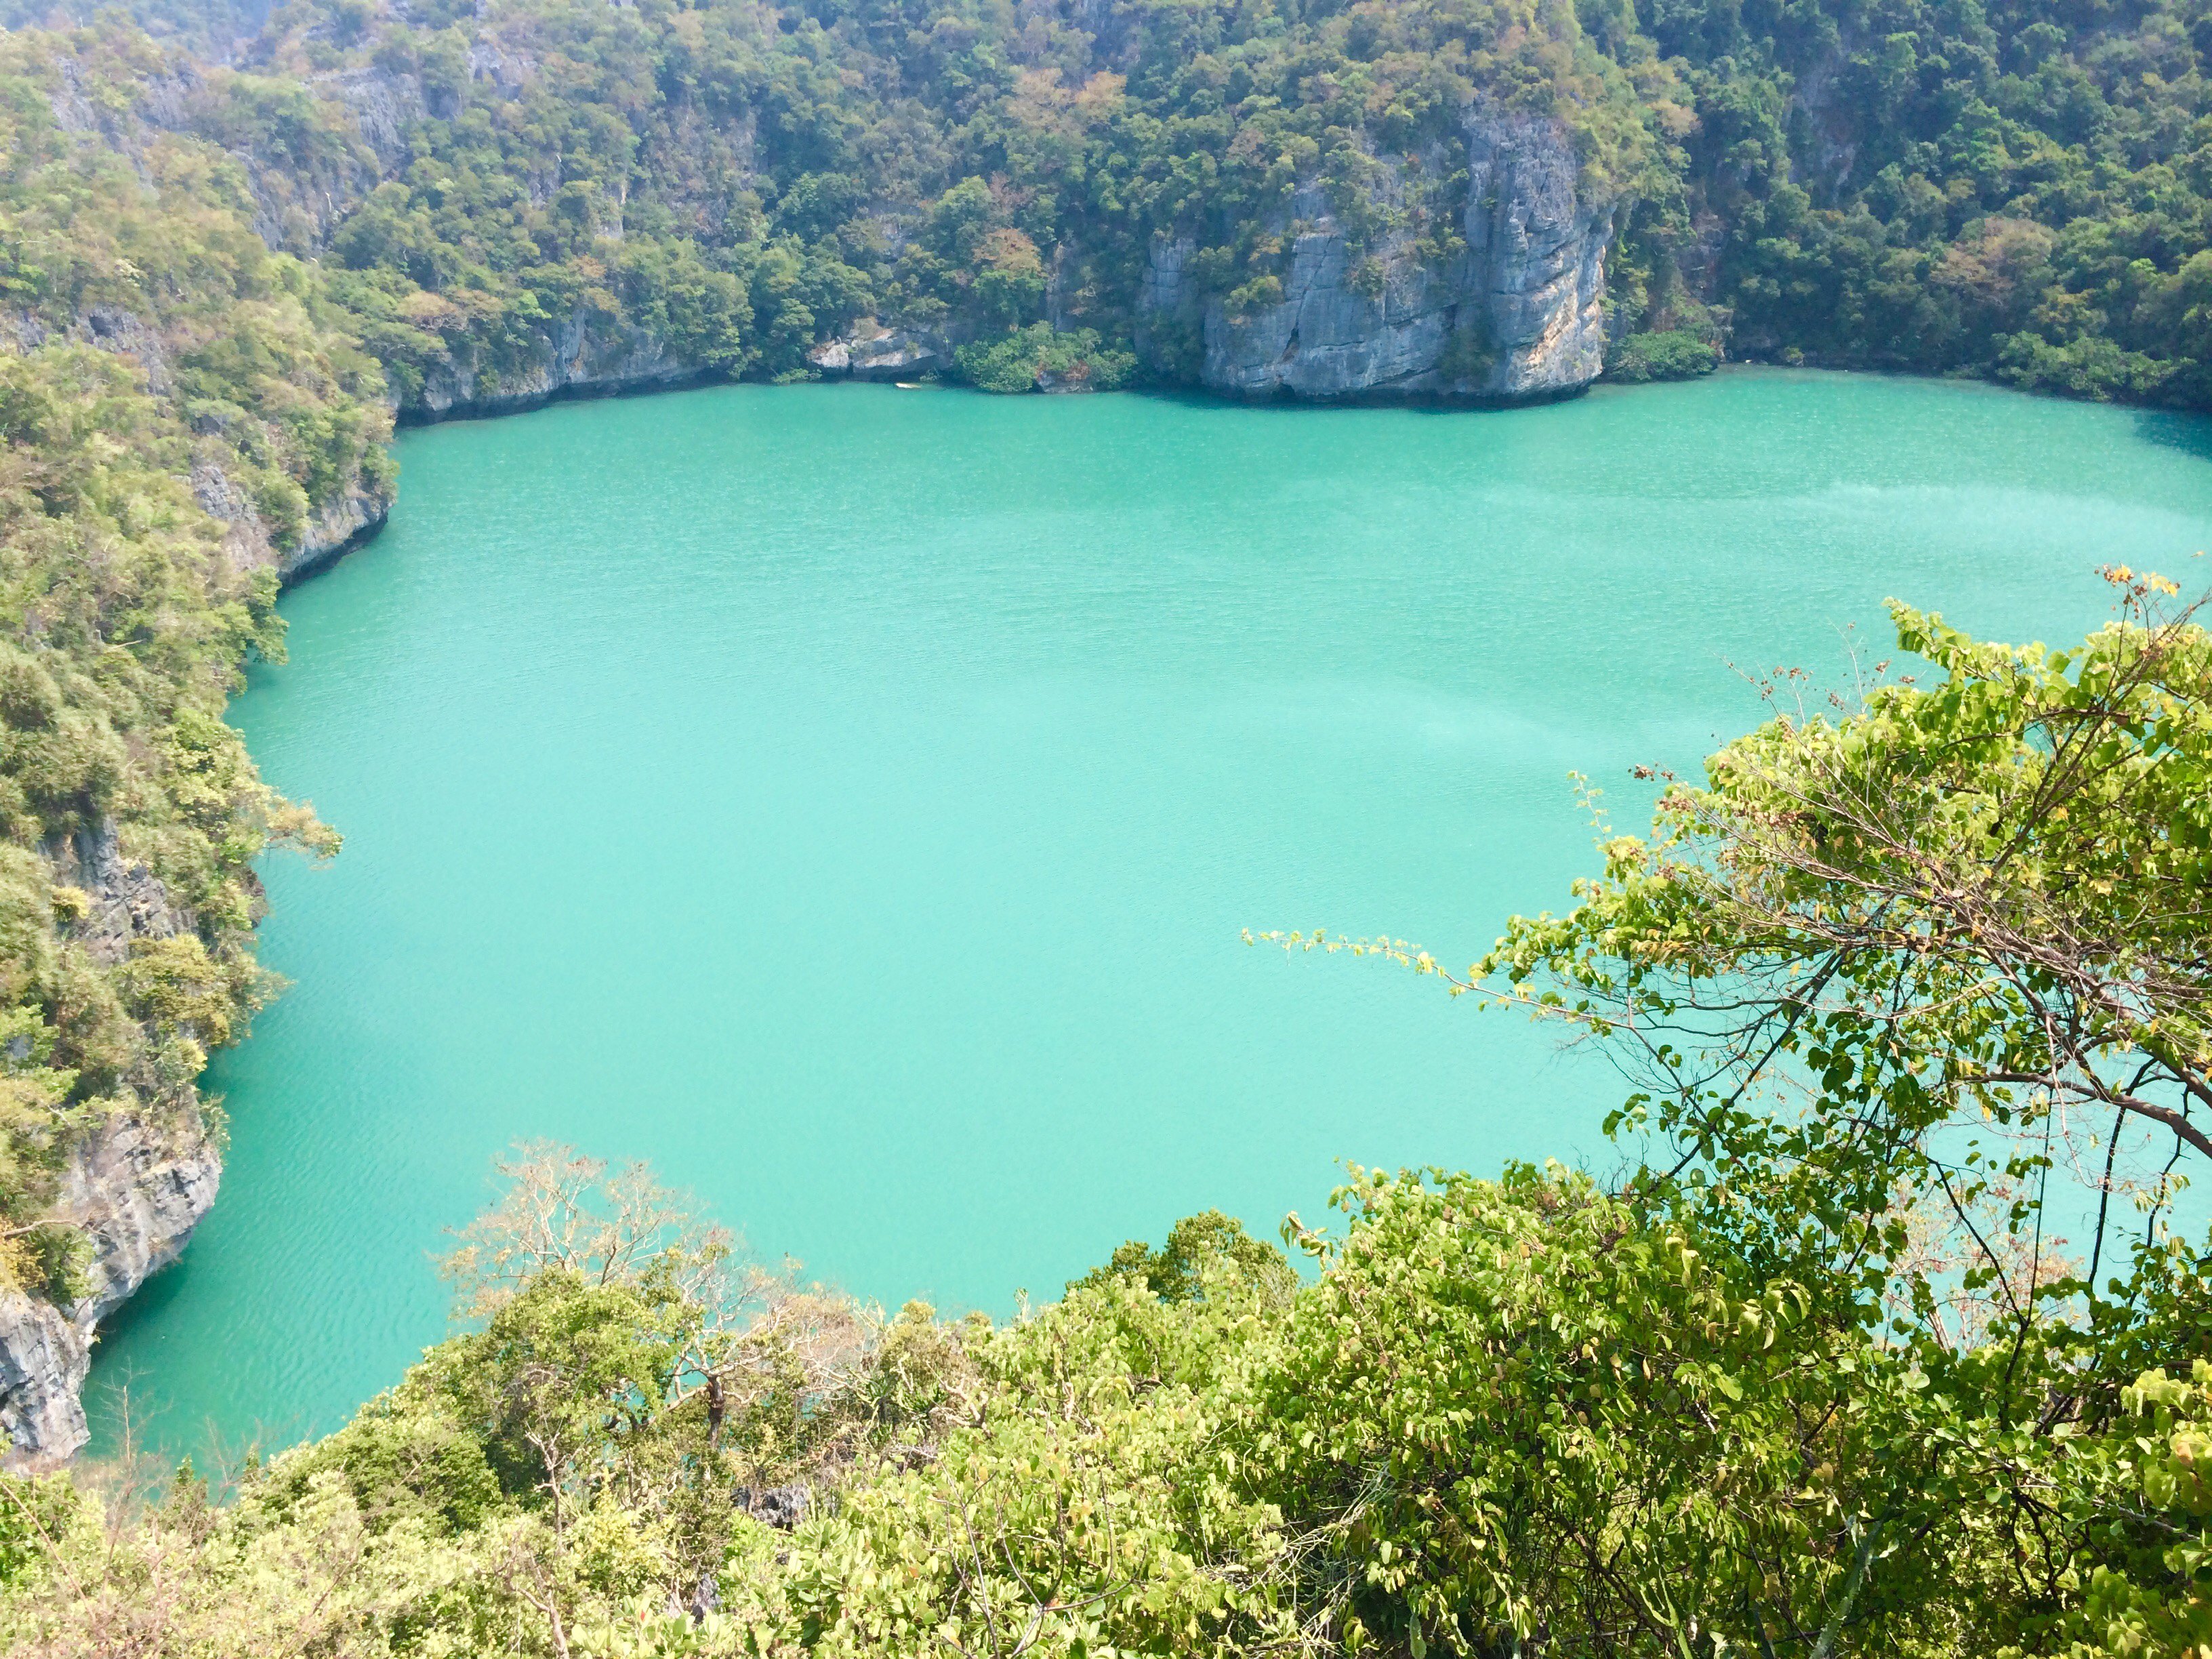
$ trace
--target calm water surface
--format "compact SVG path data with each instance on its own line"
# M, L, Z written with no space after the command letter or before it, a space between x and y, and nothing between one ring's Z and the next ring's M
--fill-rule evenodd
M1512 912L1558 905L1592 853L1569 773L1589 774L1629 824L1648 805L1632 764L1686 766L1759 717L1740 672L1801 662L1832 678L1885 652L1881 601L1899 594L1996 638L2075 635L2106 613L2094 565L2115 558L2179 572L2212 535L2212 431L2185 421L1910 380L1747 371L1505 415L1242 407L1134 398L1006 399L871 387L734 388L581 406L408 434L403 501L377 543L289 596L292 665L258 672L234 711L269 778L344 830L335 864L271 859L263 958L295 986L212 1073L233 1123L222 1200L179 1267L156 1279L101 1346L93 1403L112 1437L113 1386L130 1378L139 1424L172 1448L257 1431L278 1442L332 1426L446 1329L430 1254L484 1202L492 1155L530 1135L654 1163L752 1242L869 1297L1003 1312L1190 1210L1218 1204L1268 1232L1287 1209L1319 1212L1343 1160L1494 1168L1504 1158L1607 1158L1596 1124L1620 1090L1603 1066L1387 966L1246 948L1244 926L1386 930L1468 962Z

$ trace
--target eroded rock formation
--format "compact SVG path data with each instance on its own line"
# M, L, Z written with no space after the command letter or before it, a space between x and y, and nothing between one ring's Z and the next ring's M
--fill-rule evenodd
M511 364L495 365L483 360L472 341L463 336L449 342L446 355L426 374L420 392L405 402L402 413L425 420L520 411L564 397L666 387L701 377L703 367L672 350L666 342L653 334L579 307L556 326L532 331L529 350Z
M1580 389L1601 373L1604 343L1603 262L1613 230L1613 204L1582 194L1574 146L1559 122L1531 117L1471 113L1465 126L1469 179L1461 228L1466 252L1440 266L1425 262L1410 229L1389 230L1358 252L1320 182L1303 185L1293 202L1290 262L1282 299L1231 315L1223 298L1200 295L1188 271L1195 247L1188 240L1162 241L1154 251L1140 307L1139 348L1157 362L1167 355L1176 329L1200 332L1200 380L1214 390L1254 396L1282 391L1317 398L1379 394L1529 398ZM1385 214L1402 207L1408 184L1402 166L1378 160L1373 191Z
M88 1128L66 1150L52 1218L82 1230L90 1248L82 1297L64 1308L18 1291L0 1291L0 1430L9 1443L0 1466L15 1472L49 1469L74 1455L88 1438L82 1398L97 1325L159 1268L175 1260L215 1200L221 1175L220 1155L195 1100L189 1096L172 1110L118 1109ZM95 963L112 963L124 959L134 940L174 937L191 924L146 865L125 854L112 822L46 846L57 884L78 889L88 900L73 935Z
M92 1247L88 1294L65 1310L16 1291L0 1292L0 1428L11 1443L0 1466L16 1473L52 1468L81 1450L89 1435L82 1399L97 1325L155 1271L175 1260L216 1197L221 1170L220 1154L196 1116L186 1123L158 1123L137 1115L118 1113L72 1149L56 1215L82 1228Z
M809 350L809 361L817 370L829 375L846 375L860 380L894 380L941 370L950 366L952 348L939 331L908 327L886 327L872 318L860 319L850 334L827 341Z

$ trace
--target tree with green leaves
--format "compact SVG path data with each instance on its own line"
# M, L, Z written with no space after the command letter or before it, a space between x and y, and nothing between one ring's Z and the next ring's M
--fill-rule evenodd
M185 1478L133 1513L56 1482L0 1482L0 1632L27 1652L653 1655L1588 1655L1679 1658L2193 1654L2212 1627L2212 1553L2201 1470L2212 1413L2212 1260L2171 1224L2172 1183L2202 1119L2208 637L2162 580L2114 570L2123 614L2075 649L1992 646L1900 608L1900 644L1929 664L1817 705L1802 697L1711 759L1702 787L1668 779L1650 837L1615 837L1567 915L1517 921L1473 975L1454 981L1605 1043L1638 1082L1613 1127L1648 1155L1610 1182L1560 1168L1350 1173L1334 1231L1286 1224L1308 1276L1218 1212L1186 1218L1005 1324L878 1313L752 1264L638 1169L615 1173L564 1148L526 1148L451 1262L464 1328L334 1436L249 1468L224 1504ZM2142 1230L2091 1242L2096 1278L2052 1236L2075 1157L2087 1201L2132 1194Z
M2212 642L2166 579L2109 569L2124 614L2073 650L1981 644L1937 618L1895 606L1899 646L1933 668L1930 684L1906 676L1817 708L1801 702L1712 757L1704 788L1667 779L1653 837L1610 842L1604 876L1583 884L1567 916L1516 921L1473 975L1593 1031L1625 1059L1640 1086L1624 1119L1669 1135L1701 1179L1786 1178L1809 1214L1849 1241L1862 1218L1889 1217L1897 1183L1942 1202L1963 1229L1993 1181L2037 1184L2005 1219L2010 1231L2034 1212L2061 1158L2085 1157L2106 1200L2128 1172L2124 1149L2168 1170L2212 1147ZM2027 1304L2045 1287L2011 1285L1985 1238L1984 1272ZM2107 1201L2090 1249L2103 1261ZM2170 1195L2154 1179L2144 1190L2154 1207Z

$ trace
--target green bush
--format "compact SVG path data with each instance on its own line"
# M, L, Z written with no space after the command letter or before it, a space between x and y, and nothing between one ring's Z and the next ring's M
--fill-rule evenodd
M1113 391L1129 383L1137 365L1133 352L1105 346L1094 329L1056 333L1048 324L1038 323L990 340L979 340L957 349L954 365L959 375L981 390L1000 394L1033 391Z
M1713 345L1686 330L1633 334L1621 343L1605 369L1607 379L1632 383L1686 380L1713 372L1719 358Z

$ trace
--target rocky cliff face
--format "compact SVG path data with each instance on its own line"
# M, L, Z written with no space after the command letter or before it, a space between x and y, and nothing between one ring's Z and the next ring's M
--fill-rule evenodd
M896 380L942 370L951 366L953 348L940 331L902 326L886 327L872 318L862 318L849 334L826 341L811 349L807 356L816 370L826 375L877 380Z
M64 1177L59 1215L83 1228L93 1249L89 1294L65 1310L19 1291L0 1292L0 1430L10 1443L0 1466L11 1473L40 1472L64 1462L87 1443L89 1430L81 1399L98 1322L137 1290L151 1273L175 1260L216 1196L221 1170L219 1154L200 1124L158 1124L137 1115L120 1113L108 1119L74 1149Z
M77 1289L63 1306L16 1288L11 1274L0 1291L0 1468L37 1471L65 1461L87 1442L87 1420L80 1401L99 1325L157 1269L175 1260L216 1197L221 1152L191 1084L158 1074L150 1030L125 1063L126 1081L104 1112L85 1106L57 1120L52 1190L40 1189L37 1220L75 1232L85 1247ZM356 465L303 520L256 506L256 477L264 484L290 456L281 426L266 416L216 399L183 403L179 370L221 326L218 309L160 278L137 287L130 305L112 299L71 308L59 295L0 312L0 349L27 352L64 343L91 347L132 364L153 398L171 400L183 468L197 504L222 526L221 552L235 573L272 568L287 579L331 556L380 525L392 503L388 468ZM58 934L100 969L122 963L136 943L189 934L201 925L142 860L130 854L112 820L40 847L53 884L81 896ZM142 164L150 134L191 129L199 83L192 72L154 79L129 108L82 84L71 61L57 58L52 109L62 132L92 137ZM257 185L255 227L277 244L302 224L317 235L331 223L338 192L376 178L373 165L348 153L331 159L325 175L303 172L287 198L276 189L281 169L246 167ZM332 389L334 376L316 380L310 372L294 388L310 400ZM362 124L370 140L389 136L395 116L377 127L373 107ZM381 422L368 421L368 441L381 438ZM320 199L322 218L301 218Z
M224 550L234 567L243 571L272 566L287 583L324 566L375 532L384 524L393 501L391 489L356 477L347 489L310 516L295 545L278 548L252 503L215 458L204 456L194 462L188 477L201 509L225 525Z
M1200 295L1188 269L1195 246L1185 239L1155 247L1140 302L1139 349L1159 362L1176 330L1199 332L1203 345L1198 378L1211 389L1253 396L1284 391L1316 398L1381 394L1530 398L1580 389L1601 373L1604 343L1603 262L1613 230L1613 204L1578 192L1577 157L1565 129L1552 120L1474 113L1465 125L1470 179L1461 228L1467 252L1439 268L1422 261L1410 231L1388 232L1356 252L1320 183L1302 186L1293 203L1289 266L1282 299L1232 318L1220 297ZM1386 214L1402 207L1407 182L1400 167L1382 162L1371 191Z
M253 229L269 246L307 258L322 258L345 216L411 160L408 133L416 122L454 112L415 75L363 66L306 76L307 88L343 112L351 141L320 149L244 145L229 149L252 194ZM657 336L580 307L562 322L535 331L522 350L495 364L466 334L456 332L414 395L390 400L395 416L420 421L515 412L564 397L663 387L701 376L702 365L681 357ZM696 230L712 230L726 216L731 192L749 178L753 138L750 119L714 128L689 107L678 107L646 136L647 166L661 185L661 207ZM52 106L63 131L94 136L125 153L140 156L153 133L185 133L228 143L224 123L213 113L205 73L191 66L148 82L126 115L105 109L80 86L74 65L64 63ZM241 531L240 552L257 563L276 563L287 579L319 567L380 524L390 503L361 492L325 509L295 550L254 549L246 518L219 508L202 489L202 505ZM480 42L470 50L471 76L512 98L531 84L537 70L526 53ZM165 368L159 353L136 350L137 340L118 335L111 349L130 351L147 365L153 390L163 390ZM534 202L550 201L560 181L556 169L531 181ZM108 344L97 313L88 320L96 343ZM604 229L619 240L620 217Z
M292 544L279 546L251 497L225 470L222 444L206 442L203 434L201 453L193 459L187 477L199 507L226 526L224 549L234 568L243 570L272 566L286 581L319 568L381 527L392 502L390 486L355 475L341 493L311 514ZM58 327L27 313L0 313L0 330L24 350L64 341L89 344L129 360L143 371L148 390L158 395L173 391L169 347L157 326L126 310L98 305L83 312L69 328Z
M579 308L556 328L538 331L532 336L533 349L519 364L499 368L483 361L472 341L459 338L425 376L422 391L399 410L407 417L430 421L520 411L561 398L667 387L700 378L701 366L676 354L658 337Z
M88 1426L81 1400L97 1325L159 1268L174 1261L216 1197L221 1158L194 1102L168 1121L149 1111L113 1111L68 1148L54 1216L82 1230L92 1249L83 1297L64 1309L16 1291L0 1291L0 1430L9 1443L0 1467L16 1473L51 1468L74 1455L87 1442ZM46 847L56 883L83 890L89 901L75 935L96 963L119 962L134 939L172 937L191 925L147 866L124 854L112 822Z

